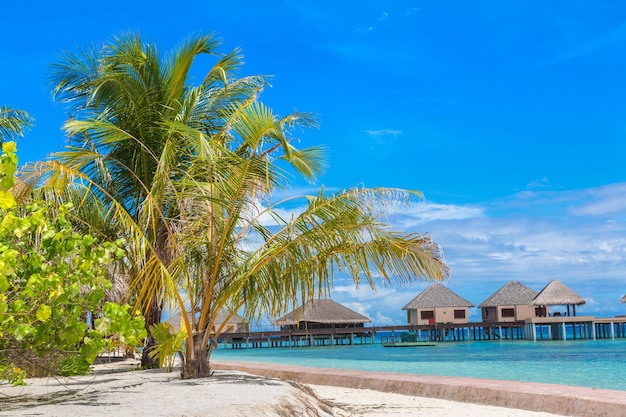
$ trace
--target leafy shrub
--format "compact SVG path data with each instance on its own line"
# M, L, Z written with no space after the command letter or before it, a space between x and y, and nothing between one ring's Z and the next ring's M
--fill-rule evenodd
M137 347L145 336L143 317L132 313L129 306L109 302L103 303L105 292L112 285L106 277L105 265L123 255L122 241L100 243L91 235L80 235L73 230L66 217L71 205L63 205L54 213L41 201L34 201L27 206L18 208L11 192L17 165L15 142L7 142L2 145L3 154L0 158L0 378L15 384L23 384L26 376L64 375L85 374L101 350L119 344L131 348ZM92 318L93 327L89 325L88 318Z
M173 370L175 355L181 352L187 335L186 331L183 327L179 332L176 332L172 325L166 322L162 322L151 326L151 333L155 341L155 346L152 347L149 353L150 357L154 359L158 358L160 367L164 367L169 373Z

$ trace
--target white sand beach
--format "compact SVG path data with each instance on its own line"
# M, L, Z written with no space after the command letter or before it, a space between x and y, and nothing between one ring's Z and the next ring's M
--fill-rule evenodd
M27 386L14 387L5 384L0 386L0 416L210 416L258 416L276 417L289 416L346 417L350 416L381 417L386 416L453 417L553 417L553 414L388 393L364 389L342 388L318 385L304 385L278 379L257 376L234 370L217 370L211 378L185 381L180 380L177 372L168 373L162 370L130 371L134 363L96 365L93 373L79 377L30 379Z
M419 397L368 390L315 385L311 387L318 397L330 402L335 406L335 416L386 417L533 417L555 417L555 414L465 403L438 399Z

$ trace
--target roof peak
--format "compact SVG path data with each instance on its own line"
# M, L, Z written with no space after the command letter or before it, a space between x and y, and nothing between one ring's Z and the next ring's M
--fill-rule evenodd
M433 283L403 307L403 310L422 308L455 307L474 307L473 303L455 293L445 286L440 283Z

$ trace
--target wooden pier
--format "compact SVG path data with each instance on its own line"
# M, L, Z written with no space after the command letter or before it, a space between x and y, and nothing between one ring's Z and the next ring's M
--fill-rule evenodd
M224 348L244 349L257 348L336 346L373 344L377 343L376 335L400 339L402 333L414 333L419 340L433 342L486 341L513 340L545 341L550 340L588 340L626 338L626 316L610 318L597 318L593 316L560 316L533 318L525 321L505 322L471 322L462 324L444 323L437 323L433 325L415 325L333 328L298 330L280 330L228 333L222 333L217 341L218 345Z
M238 333L222 333L217 341L218 345L228 348L240 349L255 348L333 346L377 343L376 336L383 334L392 338L397 337L406 332L415 333L418 339L433 342L444 342L478 340L503 340L524 339L524 322L490 323L479 322L462 324L440 323L433 325L378 326L374 327L332 328L302 330L242 332Z
M535 341L542 340L586 340L626 338L626 317L622 316L610 318L597 318L593 316L559 316L557 317L549 317L533 318L525 320L525 327L526 339Z
M276 347L302 347L343 345L366 344L371 344L375 343L375 332L374 328L367 327L338 328L298 330L284 330L231 333L222 333L217 342L224 347L228 347L238 349L267 347L271 348Z

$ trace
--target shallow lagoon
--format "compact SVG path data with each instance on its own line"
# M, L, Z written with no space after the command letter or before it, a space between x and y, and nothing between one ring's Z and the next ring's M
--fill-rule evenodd
M384 348L380 344L366 345L321 347L237 349L219 349L213 353L215 359L265 362L292 365L373 371L468 377L550 383L608 389L626 390L626 339L614 340L580 341L543 341L539 342L521 341L453 342L441 343L433 347Z

